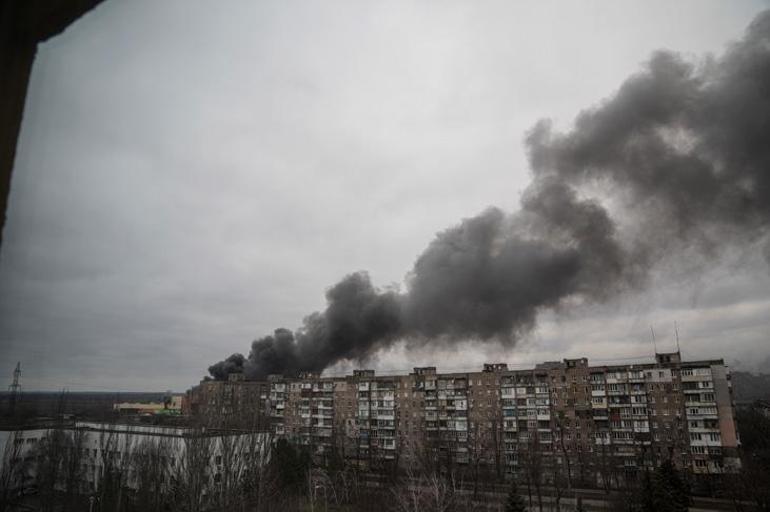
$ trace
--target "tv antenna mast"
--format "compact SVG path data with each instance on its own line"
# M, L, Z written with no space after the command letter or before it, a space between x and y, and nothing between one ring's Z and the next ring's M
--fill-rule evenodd
M654 346L655 353L657 356L657 347L655 335L654 330L652 324L650 327L652 341Z
M674 323L675 331L676 344L677 348L677 353L681 355L680 344L679 338L678 327L676 320Z

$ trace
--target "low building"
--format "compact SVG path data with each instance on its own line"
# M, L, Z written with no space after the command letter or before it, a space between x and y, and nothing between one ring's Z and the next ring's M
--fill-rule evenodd
M69 463L63 466L76 469L81 492L97 492L107 470L120 473L127 487L136 488L141 480L142 472L149 470L178 479L185 477L184 472L198 470L192 467L194 462L205 465L201 469L212 486L221 480L223 473L228 471L241 474L252 464L265 464L268 452L266 448L271 439L267 434L252 431L142 425L114 423L78 422L72 424L0 431L0 472L7 474L15 473L19 477L14 479L16 487L27 489L36 487L37 468L41 460L50 457L58 459L65 457Z
M176 415L182 413L183 399L183 395L169 395L161 402L122 402L113 404L113 410L117 411L120 416L130 416L161 415Z

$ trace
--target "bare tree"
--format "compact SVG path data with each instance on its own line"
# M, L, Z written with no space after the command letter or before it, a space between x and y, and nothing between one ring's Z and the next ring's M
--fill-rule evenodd
M50 430L38 443L36 458L36 468L39 500L41 512L52 512L59 501L57 494L64 475L64 463L66 456L66 434L62 428L56 428Z
M233 508L238 502L242 502L243 481L246 471L246 454L249 448L249 437L245 431L220 431L214 442L215 475L214 475L216 504L221 508Z
M165 437L159 437L155 439L146 439L134 445L130 453L131 475L131 481L135 490L133 500L135 507L141 511L156 512L163 510L167 497L171 469L170 460L173 455L172 448L169 438Z
M406 471L406 475L392 490L395 509L399 512L449 512L455 508L458 496L458 485L453 475L445 476L435 471L423 472L416 466L409 466Z
M551 403L551 414L555 419L557 430L559 448L566 466L566 479L568 492L572 490L572 474L570 454L565 441L566 433L566 424L568 420L563 411L559 411L556 415L553 407L552 400Z
M277 493L278 479L270 463L273 443L272 435L267 433L250 432L246 443L248 448L245 455L244 486L243 490L247 501L252 505L254 512L262 512L270 509L271 504Z
M187 512L200 512L205 509L213 490L211 481L210 470L214 448L211 436L207 433L205 428L198 427L185 433L178 451L178 456L172 467L171 478L171 484L172 500L175 510Z
M566 485L566 491L571 493L571 487L570 485L562 463L556 460L551 466L551 483L553 488L554 504L556 512L561 511L561 501L565 494L565 483Z
M496 477L498 482L503 481L503 452L504 442L503 438L504 434L502 412L502 406L498 398L498 400L489 417L492 426L490 432L491 449L493 454Z
M614 472L614 458L611 452L612 448L607 445L604 438L600 438L599 449L595 457L595 466L597 466L602 486L606 494L608 495L613 487L612 484Z
M41 511L50 511L56 509L64 511L75 510L78 506L84 486L84 472L82 462L82 458L84 439L84 433L78 429L70 430L60 427L50 429L39 442L35 451L35 470L40 500Z
M129 431L121 431L114 425L102 424L99 429L98 446L98 463L98 493L100 510L104 512L119 512L124 505L128 483L128 479L131 467L131 457L132 445L134 438L133 433Z
M82 500L85 488L85 470L83 464L83 456L86 437L86 432L80 428L74 428L65 439L65 444L63 466L64 488L63 511L76 510Z
M750 500L758 511L770 511L770 421L757 406L738 412L738 422L741 434L742 450L742 465L740 477L730 482L732 488L731 493L740 495L739 500Z
M4 447L2 459L0 462L0 512L4 512L16 504L18 496L23 492L23 488L28 471L28 469L23 459L23 443L24 441L22 431L14 431L9 434Z
M586 471L591 469L587 467L590 461L591 447L589 446L587 451L583 449L583 445L579 443L577 445L576 459L577 473L577 481L575 484L576 487L584 487L590 483L586 480ZM590 484L592 488L595 484L595 479Z
M473 422L470 426L468 448L470 472L473 484L473 495L474 499L478 496L479 484L481 480L482 466L484 463L483 456L485 444L482 431L479 426L478 422Z
M525 450L521 452L527 486L531 506L532 497L530 489L534 488L537 500L539 510L542 512L543 508L542 493L544 470L544 465L543 456L539 444L539 436L536 428L533 435L529 435L527 441Z

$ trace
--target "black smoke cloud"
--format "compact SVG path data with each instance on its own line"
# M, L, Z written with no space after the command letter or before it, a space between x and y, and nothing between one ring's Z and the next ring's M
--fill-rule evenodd
M230 373L242 373L246 358L241 354L235 353L224 360L214 364L208 368L209 373L217 380L223 380L227 379Z
M248 378L261 378L271 373L295 374L300 371L321 371L333 361L352 358L361 359L369 355L376 344L392 339L401 332L399 296L394 292L381 292L374 287L366 273L356 273L347 277L326 292L328 305L324 313L314 313L304 320L303 327L294 334L286 329L279 329L272 335L254 341L244 369Z
M770 222L770 11L760 14L750 25L743 40L730 46L722 57L693 63L672 52L657 52L640 72L626 80L612 98L579 114L571 131L557 134L547 120L539 122L526 137L533 179L523 196L520 211L509 215L494 207L437 235L416 261L403 292L377 290L366 273L353 273L327 291L327 310L309 316L296 334L284 329L254 342L248 358L236 355L209 368L214 378L224 378L228 371L244 371L254 380L272 373L294 374L300 371L319 371L340 360L362 360L400 338L424 342L492 339L512 343L535 326L539 311L560 306L568 299L601 303L627 290L643 287L651 269L662 260L689 250L717 254L719 248L767 241Z

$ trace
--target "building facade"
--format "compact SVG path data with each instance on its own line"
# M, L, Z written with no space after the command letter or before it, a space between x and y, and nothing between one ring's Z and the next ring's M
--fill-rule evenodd
M528 370L509 369L506 364L486 364L479 372L439 373L435 367L421 367L406 375L379 376L372 370L357 370L345 378L303 373L298 379L273 376L258 389L266 396L273 434L310 448L315 456L336 455L365 464L411 464L418 459L462 469L483 467L498 474L519 472L536 464L552 474L599 485L610 485L612 478L655 466L667 459L695 474L715 474L733 471L739 466L737 434L729 372L722 360L682 361L679 353L658 354L649 363L593 366L584 358L542 363ZM238 382L245 387L257 384Z
M200 424L218 427L226 427L245 428L261 430L269 430L271 425L270 392L270 386L268 382L245 380L242 373L232 373L227 381L205 380L196 386L187 391L181 402L181 410L183 415L197 419Z
M47 459L66 462L56 473L56 487L61 490L69 480L76 482L79 492L87 494L97 492L107 473L120 473L124 485L132 489L138 488L149 473L166 481L158 483L169 484L174 479L182 481L188 478L202 478L201 489L212 494L225 475L230 479L239 478L254 465L263 464L267 460L269 436L264 433L225 429L176 427L113 423L73 422L64 424L6 430L0 430L0 473L7 475L14 473L13 485L21 489L33 488L37 485L39 464Z

